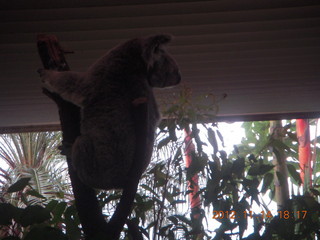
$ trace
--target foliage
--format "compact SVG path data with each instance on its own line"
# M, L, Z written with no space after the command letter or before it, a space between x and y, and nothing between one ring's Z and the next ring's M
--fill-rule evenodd
M278 212L273 212L265 202L264 197L269 193L272 200L274 189L274 167L270 160L273 152L270 147L276 147L285 151L289 159L288 170L292 182L298 186L300 182L297 160L297 146L294 130L294 124L290 122L282 129L284 142L279 142L269 134L269 122L262 122L244 123L246 135L241 144L235 147L234 152L229 155L220 148L225 143L217 124L212 122L216 113L218 100L211 95L205 97L213 100L213 104L197 104L189 89L185 89L173 102L164 113L167 117L159 126L152 162L143 176L136 196L131 219L139 228L145 239L212 239L216 240L241 239L249 240L254 239L312 239L315 235L319 237L320 221L319 186L317 185L306 195L293 194L286 204L285 208ZM76 211L73 202L61 199L51 200L36 188L30 179L19 177L20 181L5 188L10 192L18 193L19 201L31 194L40 201L26 202L24 207L8 203L0 203L0 232L6 230L7 235L19 239L59 239L83 239ZM203 209L200 213L201 217L201 228L197 228L191 218L186 199L188 193L187 182L195 174L199 174L200 188L198 193L203 201ZM102 208L107 219L112 215L121 195L121 191L101 191L97 195ZM183 157L184 141L183 129L190 128L192 132L192 137L196 147L192 165L186 169ZM121 235L122 239L131 239L129 231L126 227ZM201 235L193 229L201 229Z
M271 134L269 134L269 122L249 122L242 124L246 132L246 136L237 148L235 152L239 154L241 151L244 156L250 153L254 153L251 157L267 163L271 162L273 154L278 155L273 149L283 150L287 158L287 168L291 182L291 198L287 201L285 205L277 215L269 219L272 221L265 225L265 231L261 238L255 232L252 239L271 239L272 237L276 239L311 239L315 233L319 234L320 222L319 185L314 184L305 195L300 195L301 181L299 173L298 146L295 130L295 121L282 121L286 124L280 130L280 135L283 141L280 141ZM269 172L263 175L263 184L260 193L264 194L270 189L270 198L274 199L275 189L273 179L274 172ZM288 211L289 217L284 219L283 214L284 211ZM305 218L300 217L301 210L306 214ZM316 141L312 141L316 150ZM319 172L315 169L314 173ZM249 169L248 176L251 170ZM296 191L297 195L294 194ZM277 173L277 175L282 173Z
M288 121L287 119L281 131L281 135L284 140L281 142L273 138L273 136L269 134L270 122L245 122L242 126L245 130L246 136L242 140L241 144L237 145L236 153L241 152L242 157L250 154L254 154L255 158L261 157L267 161L269 161L273 158L272 154L273 154L272 148L284 149L287 159L287 166L291 183L298 187L298 191L301 185L301 181L299 173L298 147L298 143L295 130L295 120ZM313 179L313 187L309 189L309 192L313 192L316 196L319 196L318 188L320 187L320 176L316 174L320 172L320 154L317 154L320 150L318 143L318 137L314 136L311 140L311 149L313 149L313 155L315 159L315 165L313 171L314 174ZM318 121L314 120L310 121L311 126L316 127Z
M8 203L0 203L0 237L7 240L12 239L37 240L49 239L50 240L76 240L80 239L81 233L79 226L80 223L75 206L61 200L50 200L41 205L32 205L30 204L26 207L18 207ZM10 186L8 191L13 192L21 192L20 198L25 198L29 193L24 190L30 182L30 178L22 178L17 182L11 186ZM44 197L39 194L36 190L33 190L33 196L41 198L43 200Z
M1 187L3 193L7 192L8 193L1 196L6 201L20 206L43 202L43 198L37 198L31 194L31 190L35 190L46 199L53 199L66 196L71 196L69 179L66 170L66 165L63 157L59 154L58 145L61 141L61 132L41 132L39 133L30 133L8 134L0 135L0 159L6 163L7 169L0 169L1 173L0 178ZM30 178L30 185L32 188L27 188L24 190L30 192L28 196L24 199L19 198L20 192L11 193L6 191L9 186L21 178Z

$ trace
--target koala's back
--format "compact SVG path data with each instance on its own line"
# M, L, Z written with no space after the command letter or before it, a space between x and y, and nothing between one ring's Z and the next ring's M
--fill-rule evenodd
M136 140L136 138L130 106L127 100L120 96L111 100L105 99L95 102L91 105L85 106L82 110L81 132L82 138L91 143L85 143L81 151L89 145L88 149L89 153L80 155L81 153L74 159L79 176L89 185L93 187L106 189L109 188L122 188L129 170L132 166ZM88 156L90 160L84 158L83 156Z

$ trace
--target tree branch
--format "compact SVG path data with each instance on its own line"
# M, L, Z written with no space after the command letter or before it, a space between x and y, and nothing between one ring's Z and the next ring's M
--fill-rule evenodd
M64 100L58 95L50 92L44 89L43 92L57 104L61 123L61 127L63 134L63 151L67 156L68 169L74 194L77 209L84 233L88 239L89 239L100 232L106 232L106 224L94 190L81 182L72 166L71 155L71 147L75 140L80 134L80 108ZM37 39L38 51L44 67L45 69L49 69L61 71L68 71L70 69L65 59L63 50L60 46L56 37L52 35L38 35Z

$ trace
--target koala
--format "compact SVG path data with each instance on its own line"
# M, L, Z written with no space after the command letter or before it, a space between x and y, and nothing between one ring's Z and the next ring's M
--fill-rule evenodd
M179 84L181 77L176 61L165 51L164 46L172 40L170 35L161 34L142 38L135 38L117 46L99 59L85 72L75 72L71 71L61 72L49 70L39 70L44 88L59 95L64 99L80 107L81 111L81 134L72 145L71 153L73 166L81 181L91 187L99 189L123 189L126 183L130 181L128 173L135 164L134 159L134 154L137 147L137 132L133 116L137 107L142 104L147 104L147 116L145 156L139 160L142 167L141 172L143 172L149 164L152 152L155 132L160 116L152 88L164 88Z

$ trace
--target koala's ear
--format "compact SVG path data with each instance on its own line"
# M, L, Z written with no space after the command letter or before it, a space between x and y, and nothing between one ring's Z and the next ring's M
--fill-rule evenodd
M143 46L143 57L145 61L147 64L148 68L152 67L154 63L161 47L162 46L170 42L172 38L172 36L167 34L163 34L159 35L151 36L147 38L146 37L145 43Z

